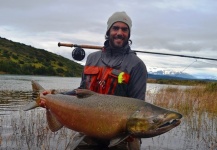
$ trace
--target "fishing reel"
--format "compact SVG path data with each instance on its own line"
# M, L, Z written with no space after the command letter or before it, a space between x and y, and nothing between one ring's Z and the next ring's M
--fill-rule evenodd
M78 61L80 61L84 59L85 55L85 51L80 47L76 47L72 52L72 58Z

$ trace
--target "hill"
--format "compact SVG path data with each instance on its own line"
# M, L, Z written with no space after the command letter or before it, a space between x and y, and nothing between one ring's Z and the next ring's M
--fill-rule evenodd
M82 73L83 66L73 61L56 54L47 51L42 49L38 49L21 43L14 42L10 40L3 38L0 37L0 74L12 74L33 75L38 75L59 76L65 76L76 77L81 76L81 71Z

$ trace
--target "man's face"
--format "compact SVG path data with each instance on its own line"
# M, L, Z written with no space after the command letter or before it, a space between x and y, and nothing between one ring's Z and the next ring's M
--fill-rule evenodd
M114 23L110 29L109 34L109 42L112 47L116 48L120 48L126 45L128 42L130 32L128 27L125 23L121 22L118 22Z

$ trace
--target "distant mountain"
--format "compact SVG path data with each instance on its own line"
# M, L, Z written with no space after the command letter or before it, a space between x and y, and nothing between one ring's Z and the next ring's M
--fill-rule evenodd
M47 51L42 49L38 49L21 43L14 42L10 40L3 38L0 37L0 74L12 74L33 75L40 75L61 76L69 76L73 77L80 76L83 69L83 66L73 61L56 54Z
M149 69L148 75L149 73L149 78L156 79L170 79L187 80L202 80L213 81L217 80L217 77L215 76L209 75L209 76L206 74L201 74L193 75L195 76L182 72L177 72L169 70L157 70L157 68L152 69L154 70Z
M173 79L195 79L197 78L189 74L181 72L177 72L169 70L159 70L151 71L153 70L149 71L149 76L155 78L162 78L166 79L164 78L169 79L169 78Z

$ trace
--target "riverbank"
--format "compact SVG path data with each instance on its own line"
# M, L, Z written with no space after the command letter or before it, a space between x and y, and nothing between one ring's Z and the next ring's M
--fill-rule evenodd
M184 80L172 79L148 79L148 83L164 84L175 85L182 85L193 86L204 85L217 82L217 81L213 80L191 80L185 79L187 80L182 79Z

